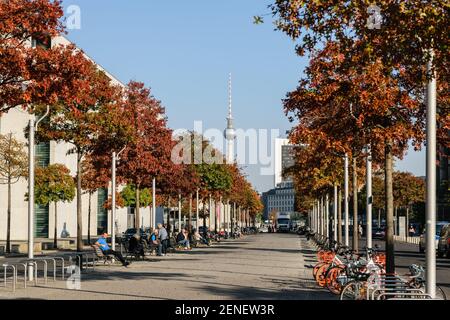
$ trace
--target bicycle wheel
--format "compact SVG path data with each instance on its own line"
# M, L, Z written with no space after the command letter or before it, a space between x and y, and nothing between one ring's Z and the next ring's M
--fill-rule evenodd
M320 287L325 287L326 285L326 281L325 276L331 264L325 263L318 269L315 280Z
M358 281L352 281L343 287L340 297L340 300L366 300L365 292L363 283Z
M330 292L336 295L340 294L342 290L342 287L341 282L338 281L338 277L344 275L345 275L345 268L341 266L335 266L328 270L328 271L325 277L326 279L326 285L327 287Z
M441 287L437 286L436 287L436 299L441 300L447 300L447 298L445 293Z
M447 300L446 294L445 293L441 287L437 286L436 285L435 296L435 300ZM418 288L424 292L426 291L426 289L424 285L420 285L422 286L417 286L414 288Z
M322 265L327 264L324 262L320 262L316 264L313 269L313 278L315 281L317 273L319 269Z

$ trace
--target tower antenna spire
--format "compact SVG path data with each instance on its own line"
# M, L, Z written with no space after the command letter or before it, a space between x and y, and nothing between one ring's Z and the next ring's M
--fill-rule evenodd
M229 73L229 107L228 118L232 119L232 75L233 74Z
M228 87L229 93L229 104L228 109L227 126L224 132L224 135L227 141L227 148L226 155L227 163L231 164L232 163L234 162L234 141L236 138L236 131L234 128L232 113L232 76L230 72L229 77Z

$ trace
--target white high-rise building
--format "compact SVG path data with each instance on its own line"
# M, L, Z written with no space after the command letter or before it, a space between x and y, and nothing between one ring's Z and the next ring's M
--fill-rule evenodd
M224 132L224 136L227 142L226 145L227 145L226 150L226 161L229 165L230 164L234 163L235 159L235 155L234 148L236 136L236 132L234 128L232 112L232 88L231 75L230 73L229 80L229 104L228 108L227 127Z
M274 144L274 188L281 183L287 181L291 181L291 179L284 179L282 175L283 170L294 165L294 160L293 151L294 145L290 144L288 139L280 138L276 138Z

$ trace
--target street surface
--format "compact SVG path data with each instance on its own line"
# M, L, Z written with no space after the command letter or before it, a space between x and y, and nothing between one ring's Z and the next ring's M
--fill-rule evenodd
M326 290L318 288L311 276L311 268L316 262L314 250L306 239L293 234L260 234L237 240L228 240L208 248L196 248L189 252L175 253L165 257L148 257L146 261L133 262L128 269L119 265L98 267L93 271L86 272L81 275L81 290L72 290L67 288L66 283L60 280L55 283L50 281L46 286L41 283L36 287L23 288L19 280L17 292L12 293L10 289L0 288L0 298L29 299L67 299L72 300L87 299L91 300L102 299L162 299L213 300L290 299L307 300L338 299ZM400 274L407 272L407 267L412 263L424 264L424 255L419 253L413 244L397 244L397 263ZM450 297L450 259L438 259L438 283Z
M0 297L5 298L68 299L72 300L81 299L205 299L209 300L220 299L331 299L327 292L317 289L310 275L311 271L308 267L314 262L306 240L293 234L261 234L237 240L228 240L209 248L196 248L189 252L175 253L165 257L148 257L149 261L133 262L129 268L118 266L102 266L81 275L81 291L69 290L63 281L49 282L47 286L32 287L25 289L19 288L14 294L0 288Z

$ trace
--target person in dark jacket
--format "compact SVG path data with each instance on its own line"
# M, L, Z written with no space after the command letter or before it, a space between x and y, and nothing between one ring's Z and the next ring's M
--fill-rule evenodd
M179 234L178 232L178 234L176 240L179 245L183 245L185 248L185 250L189 250L190 249L190 245L188 237L188 232L184 227Z
M140 235L136 233L133 237L131 237L129 241L128 250L129 252L140 256L143 258L145 257L145 249L143 241Z

